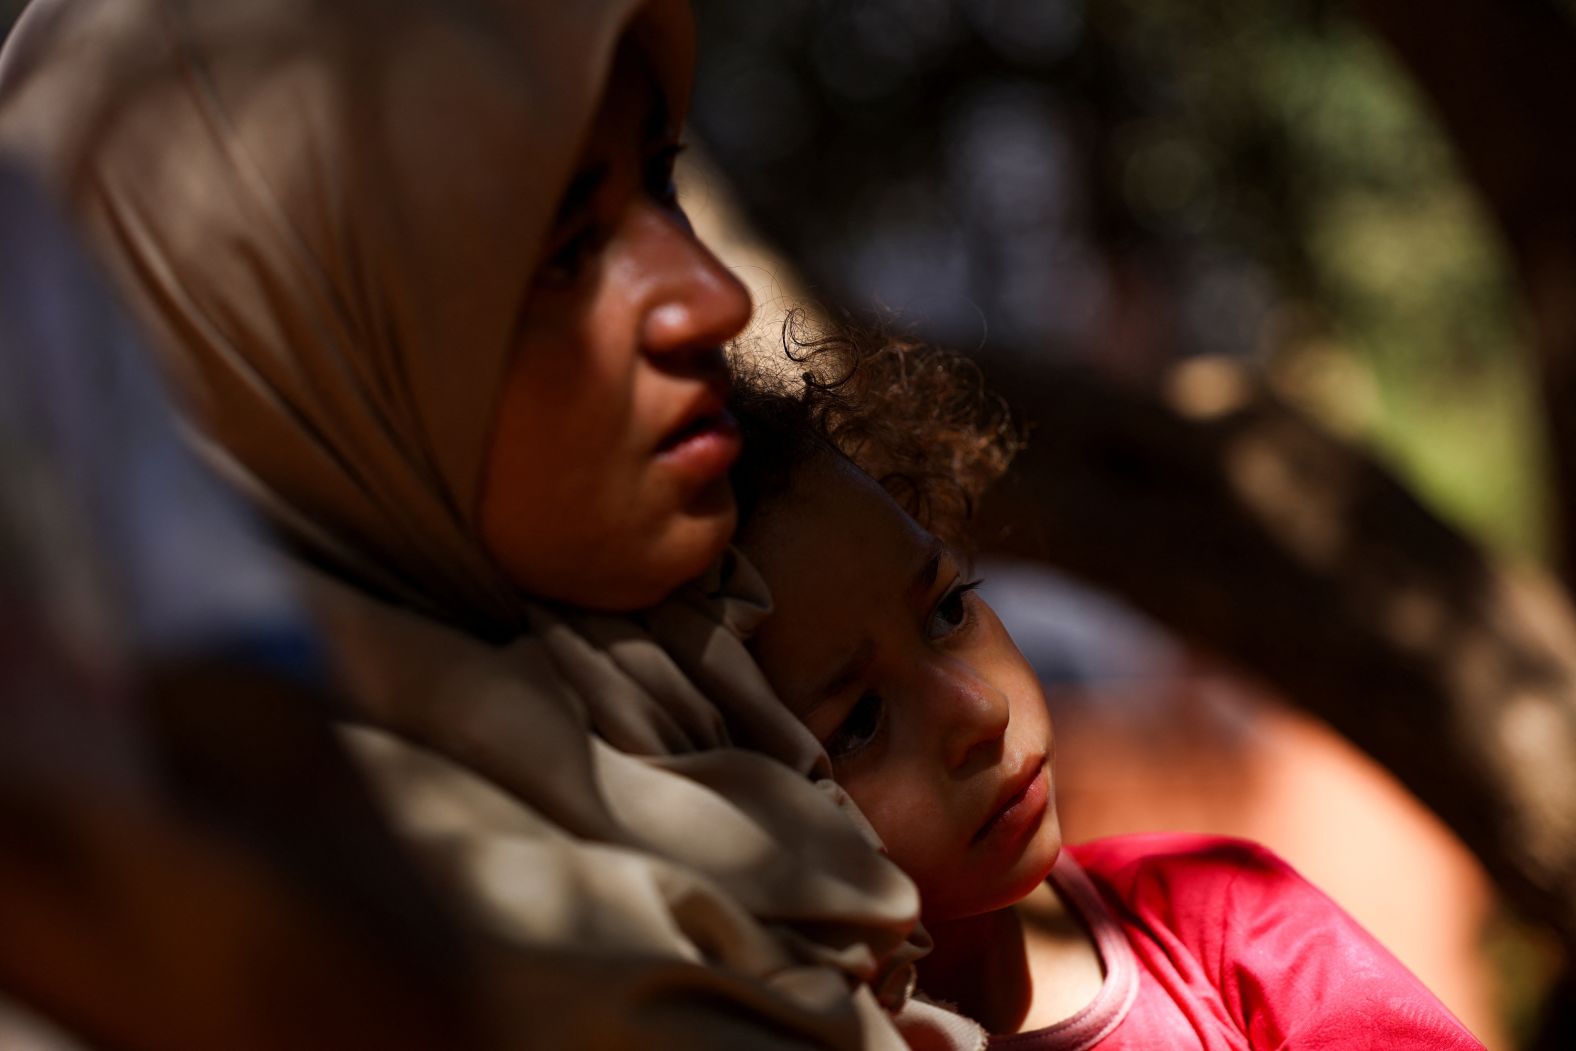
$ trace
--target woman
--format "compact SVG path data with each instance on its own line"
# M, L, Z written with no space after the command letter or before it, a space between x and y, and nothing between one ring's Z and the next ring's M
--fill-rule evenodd
M346 734L401 828L427 853L458 906L508 953L488 987L504 1033L543 1046L902 1046L887 1010L905 1008L917 904L911 884L873 850L828 780L822 750L776 703L739 640L768 606L759 578L724 550L735 517L725 475L738 441L721 409L727 381L717 346L744 322L748 299L690 233L668 185L690 67L688 11L673 2L504 3L499 0L234 0L43 0L19 22L0 67L0 143L27 158L73 209L156 343L211 461L259 504L303 564L309 595L337 646L350 699ZM900 1016L956 1047L976 1043L977 1029L910 1005ZM617 614L653 603L699 572L701 581L636 618Z

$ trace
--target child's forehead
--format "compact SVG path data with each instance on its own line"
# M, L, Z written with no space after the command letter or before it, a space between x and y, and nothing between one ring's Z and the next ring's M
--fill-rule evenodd
M875 589L904 588L928 563L948 554L945 546L904 511L877 482L839 454L812 457L796 466L790 484L761 504L759 513L741 534L740 544L762 568L775 592L794 593L834 588L849 597Z
M879 483L844 455L834 450L825 450L795 463L788 485L764 504L769 515L805 522L817 519L842 522L848 529L851 539L884 534L893 542L904 540L927 544L930 536L892 497Z
M739 544L763 576L772 595L774 610L757 632L751 644L783 700L800 715L837 689L843 670L855 664L861 648L922 621L948 556L946 547L907 515L876 482L844 458L833 456L797 472L790 485L766 501L739 537Z

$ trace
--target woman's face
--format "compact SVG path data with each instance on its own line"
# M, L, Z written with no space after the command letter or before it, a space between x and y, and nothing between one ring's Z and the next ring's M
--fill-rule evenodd
M514 584L527 592L594 608L624 610L652 604L706 567L725 548L736 522L728 469L740 449L736 428L725 409L730 374L720 345L741 331L752 307L744 286L695 238L673 195L672 168L677 151L676 124L639 52L624 47L545 248L522 319L518 344L499 398L478 513L483 541Z
M952 554L897 506L877 484L841 457L828 452L797 468L790 491L764 504L742 531L739 543L770 585L775 608L750 645L779 696L823 743L832 759L836 779L856 801L894 860L919 885L926 922L939 923L1004 907L1028 894L1046 877L1061 847L1051 776L1052 728L1038 680L989 606L973 591Z

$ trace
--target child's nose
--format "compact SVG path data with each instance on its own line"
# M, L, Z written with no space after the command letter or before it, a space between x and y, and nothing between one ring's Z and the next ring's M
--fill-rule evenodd
M950 715L946 743L946 759L949 769L959 770L982 755L994 755L1000 748L1010 721L1010 706L1007 696L991 682L965 666L956 666L947 677L950 697L947 707Z

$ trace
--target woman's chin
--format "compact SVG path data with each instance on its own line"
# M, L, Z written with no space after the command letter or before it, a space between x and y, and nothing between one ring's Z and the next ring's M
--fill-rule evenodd
M736 518L736 513L729 490L726 503L707 515L683 515L642 546L631 540L624 560L609 558L602 562L602 587L587 587L596 593L578 603L592 608L624 612L653 607L707 571L724 552L732 539Z
M722 555L731 541L737 517L731 490L724 486L720 494L700 504L655 514L631 515L618 529L593 537L495 530L488 547L514 585L527 594L602 612L623 613L654 607L690 581L702 575Z
M731 487L724 482L707 498L695 502L675 516L645 559L649 577L659 584L659 599L705 572L723 553L732 541L737 523L737 510Z

